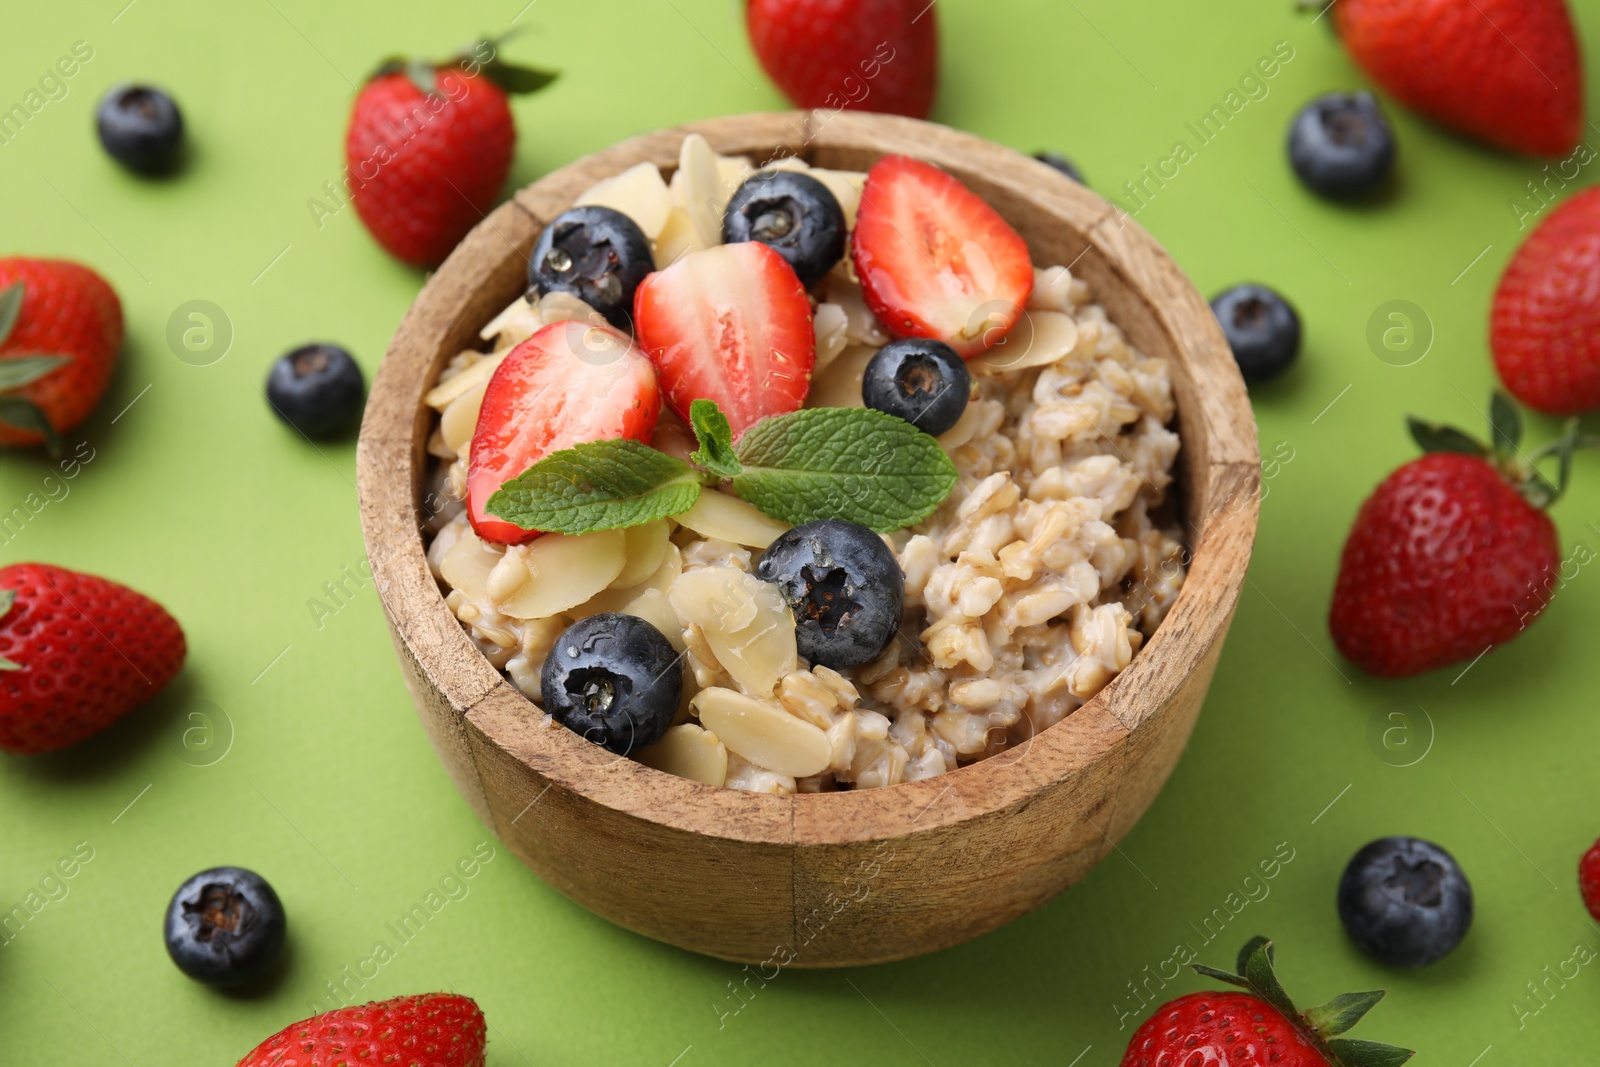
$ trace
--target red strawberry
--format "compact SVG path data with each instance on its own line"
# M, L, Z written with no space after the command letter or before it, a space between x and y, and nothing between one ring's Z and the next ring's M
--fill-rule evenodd
M1496 446L1493 451L1457 430L1410 421L1412 433L1428 454L1395 470L1363 504L1345 545L1330 611L1330 631L1341 652L1369 673L1384 677L1403 677L1474 659L1493 646L1511 641L1544 610L1553 592L1561 555L1555 526L1542 509L1559 496L1578 437L1575 419L1563 440L1531 457L1562 455L1562 486L1551 486L1517 450L1521 421L1510 401L1496 394L1493 407Z
M638 341L655 367L670 406L687 423L693 399L714 400L728 418L734 437L762 418L799 409L807 394L816 356L812 308L805 289L788 263L769 246L754 241L713 247L681 258L666 269L649 275L636 290L634 315Z
M588 441L627 438L648 443L660 412L660 394L651 364L625 335L608 326L569 321L548 325L508 353L489 381L471 444L467 483L468 518L481 539L502 544L522 543L538 536L538 531L526 530L489 515L483 508L496 490L548 454Z
M0 446L47 444L53 452L60 449L60 436L78 425L96 405L110 381L123 340L123 317L119 299L109 284L93 270L69 261L15 257L0 259L0 391Z
M1527 405L1550 414L1575 414L1600 409L1600 188L1590 188L1569 199L1544 220L1513 256L1496 290L1491 318L1490 341L1498 373L1510 392Z
M442 65L397 61L386 63L362 89L353 107L345 144L347 171L356 210L380 245L399 259L416 267L436 267L496 202L510 170L516 132L506 92L531 92L549 83L553 76L503 63L494 58L494 43L480 42L458 62Z
M746 13L752 46L765 70L795 105L805 108L858 109L924 118L930 110L938 79L938 36L934 4L924 0L750 0Z
M1246 990L1240 992L1190 994L1162 1005L1132 1036L1121 1067L1326 1067L1398 1067L1415 1053L1398 1047L1339 1037L1353 1027L1385 995L1383 991L1345 994L1317 1008L1298 1011L1274 975L1272 942L1259 936L1245 945L1238 956L1237 975L1194 964L1194 971Z
M978 355L1000 341L1020 318L1033 286L1033 267L1025 241L993 208L952 176L932 166L906 156L886 156L869 170L852 238L852 254L865 299L885 327L897 337L925 337L943 340L966 358Z
M1533 155L1558 156L1567 153L1580 140L1585 120L1582 59L1566 0L1338 0L1332 11L1335 27L1353 58L1376 82L1403 103L1446 126L1500 147Z
M74 745L110 726L162 690L180 670L186 655L186 641L178 622L153 600L108 580L44 564L12 564L0 570L0 749L19 754L38 754Z
M473 999L454 994L434 993L408 996L326 1012L291 1025L263 1042L241 1060L236 1067L338 1067L359 1064L392 1064L398 1067L485 1067L486 1020Z
M1600 920L1600 840L1582 856L1579 867L1579 883L1581 896L1589 912L1596 920Z

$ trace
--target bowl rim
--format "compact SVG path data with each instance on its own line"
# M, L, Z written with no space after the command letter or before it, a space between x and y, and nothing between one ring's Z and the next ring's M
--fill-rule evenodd
M1225 633L1245 577L1257 521L1260 465L1253 414L1232 354L1206 302L1156 242L1114 205L1045 165L969 133L926 122L864 112L811 111L731 115L643 134L576 160L522 189L483 220L427 282L400 324L373 383L358 441L358 493L368 561L395 639L460 718L454 728L474 732L507 752L547 784L664 828L743 842L784 846L871 841L946 828L1021 805L1072 775L1126 751L1125 740L1170 704ZM796 155L808 161L828 153L910 154L955 172L1003 215L1019 201L1055 215L1079 243L1122 281L1151 318L1139 328L1162 335L1175 363L1181 443L1177 484L1196 499L1188 518L1186 583L1163 621L1124 670L1089 701L1021 746L928 779L871 789L777 797L696 783L608 753L566 730L541 724L542 713L476 649L448 607L427 564L420 523L433 412L421 402L443 364L520 290L529 247L541 228L593 183L646 160L672 172L683 137L698 132L721 154Z

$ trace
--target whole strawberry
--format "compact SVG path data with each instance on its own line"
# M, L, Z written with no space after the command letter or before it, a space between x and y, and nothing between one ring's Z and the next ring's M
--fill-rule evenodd
M1579 880L1580 894L1591 916L1600 922L1600 841L1597 841L1581 858L1579 868Z
M1501 278L1494 297L1489 340L1497 370L1508 390L1526 405L1547 413L1570 415L1600 409L1600 187L1578 193L1552 212L1517 250Z
M90 268L69 261L16 257L0 259L0 446L28 446L43 443L54 453L60 450L61 436L79 424L92 410L107 388L123 341L123 316L119 299L109 284Z
M1553 592L1560 554L1556 529L1544 510L1564 489L1572 453L1580 442L1575 419L1561 440L1527 458L1518 450L1522 423L1513 403L1498 393L1492 398L1493 449L1458 430L1410 420L1411 433L1428 454L1395 470L1362 505L1346 542L1330 610L1330 631L1341 652L1369 673L1384 677L1409 676L1478 657L1492 647L1512 640L1545 609ZM1552 486L1533 465L1551 454L1561 456L1561 484Z
M1415 1055L1410 1049L1338 1036L1350 1030L1385 995L1383 991L1342 994L1321 1007L1298 1011L1275 976L1272 942L1257 936L1243 947L1237 961L1237 975L1194 964L1194 971L1246 990L1241 992L1191 994L1164 1004L1134 1032L1121 1067L1181 1067L1204 1064L1221 1067L1396 1067Z
M517 134L506 94L533 92L552 81L553 75L507 64L496 58L496 42L480 41L456 61L444 64L395 60L383 64L359 93L352 111L345 146L347 171L356 210L375 239L396 258L422 268L437 266L497 201L510 169Z
M793 103L802 108L857 109L924 118L931 108L938 81L938 36L934 6L926 0L749 0L746 15L752 46L763 67Z
M1534 155L1560 156L1572 149L1582 134L1585 119L1582 59L1566 0L1340 0L1331 6L1335 28L1353 58L1375 82L1408 106L1446 126L1499 147Z
M485 1067L486 1021L473 999L453 994L436 993L408 996L327 1012L291 1025L269 1038L242 1059L236 1067L333 1067L390 1064L400 1067Z
M186 655L186 640L178 623L155 601L111 581L49 565L23 563L0 568L0 749L19 754L38 754L71 746L103 730L161 691L180 670Z

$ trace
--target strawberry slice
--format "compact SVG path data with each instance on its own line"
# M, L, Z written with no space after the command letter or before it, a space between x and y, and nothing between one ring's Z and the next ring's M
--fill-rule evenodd
M648 443L660 412L660 393L651 364L624 334L612 328L573 320L548 325L512 350L490 377L471 445L467 482L467 503L470 522L481 539L502 544L523 543L539 535L487 514L483 507L497 489L549 454L588 441L627 438Z
M968 359L999 343L1021 316L1033 286L1033 267L1025 241L996 211L954 177L930 165L904 155L884 156L868 173L852 238L852 256L867 304L895 337L924 337L942 340Z
M735 436L764 417L798 410L807 395L815 359L815 339L811 305L804 287L789 264L766 244L748 242L714 247L685 256L664 270L648 275L635 294L635 324L638 341L655 367L670 407L687 422L693 399L714 400L727 417Z

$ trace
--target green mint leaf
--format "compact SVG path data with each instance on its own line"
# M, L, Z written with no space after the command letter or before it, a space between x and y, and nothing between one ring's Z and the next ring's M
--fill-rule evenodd
M1385 990L1341 994L1325 1004L1307 1011L1303 1016L1304 1021L1325 1038L1337 1036L1353 1028L1385 995Z
M558 73L507 63L496 58L482 67L482 74L507 93L513 95L522 95L534 93L553 83L558 77Z
M1327 1043L1342 1067L1399 1067L1415 1055L1414 1051L1381 1043L1356 1039L1335 1038Z
M24 283L18 282L0 291L0 344L4 343L14 328L19 317L24 295Z
M17 429L39 433L43 438L48 452L54 457L61 455L62 445L61 438L42 410L30 401L20 396L0 395L0 421Z
M741 473L742 466L734 450L730 423L713 400L697 399L692 402L690 410L690 423L700 448L688 458L719 479L733 478Z
M684 462L628 438L584 443L546 456L496 491L485 504L488 513L525 529L574 534L640 525L687 511L698 498L702 483L699 474Z
M1453 452L1482 457L1488 457L1488 449L1481 443L1462 431L1452 427L1430 423L1408 416L1407 423L1412 437L1425 452Z
M1497 390L1491 394L1490 422L1495 452L1503 456L1510 456L1516 452L1522 436L1522 422L1520 414L1514 403L1503 393Z
M732 480L735 493L768 515L795 525L826 518L851 520L881 533L913 525L934 511L956 485L957 470L935 439L893 416L866 408L816 408L768 418L747 429L736 450L744 471Z
M14 358L0 359L0 390L9 390L23 387L43 377L53 371L71 362L70 358L54 356L23 356ZM1 316L4 309L0 309Z

